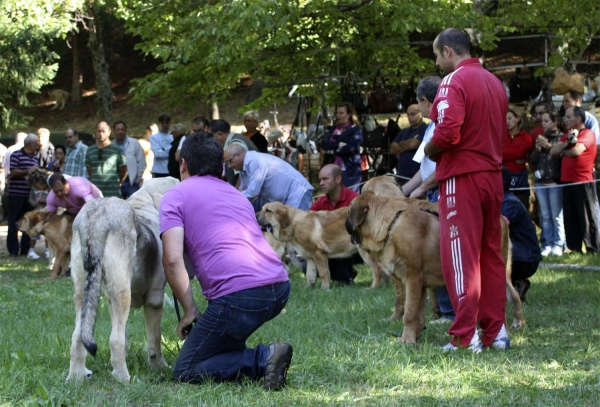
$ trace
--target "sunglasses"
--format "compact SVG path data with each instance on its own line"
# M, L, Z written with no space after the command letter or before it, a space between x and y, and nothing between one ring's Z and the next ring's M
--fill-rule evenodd
M103 149L98 149L98 160L103 160Z

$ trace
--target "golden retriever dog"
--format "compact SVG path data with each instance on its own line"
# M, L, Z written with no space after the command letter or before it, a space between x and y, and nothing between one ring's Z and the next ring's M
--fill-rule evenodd
M59 89L53 89L47 92L50 99L55 101L54 107L50 110L54 110L60 106L60 110L62 110L67 102L70 96L70 93L66 91Z
M94 336L97 313L102 288L108 301L112 325L110 339L112 374L119 382L126 383L130 381L130 376L126 363L127 346L125 330L131 307L136 308L144 307L148 357L151 368L163 368L167 366L161 351L161 321L166 280L162 263L162 243L160 237L160 221L159 212L160 202L165 192L179 182L173 177L149 179L141 188L126 200L115 198L97 198L86 203L73 223L72 258L72 272L76 317L76 322L72 337L70 367L67 380L77 380L91 377L92 372L85 367L85 360L88 352L95 356L98 348Z
M512 329L518 329L524 327L526 324L520 297L512 284L512 253L509 235L509 226L503 216L500 217L502 232L502 255L505 261L506 267L506 286L507 298L511 306L513 314L513 318ZM411 204L428 211L438 212L438 203L430 203L426 200L405 198L394 178L389 176L381 176L370 179L362 188L363 193L370 192L376 195L402 199ZM437 305L437 297L430 291L430 298L434 312L439 316L439 309ZM401 287L396 286L397 291L402 291ZM395 285L400 283L394 280ZM396 316L398 318L403 314L400 314Z
M72 234L72 228L74 216L68 214L58 215L42 210L35 210L26 213L22 219L17 222L18 229L33 238L37 238L40 235L44 235L51 250L55 253L55 257L50 278L54 278L58 276L64 276L68 269L71 257L70 253Z
M307 262L306 280L308 285L312 287L316 283L317 272L322 281L321 289L329 289L331 284L328 263L328 258L348 258L357 252L357 247L351 242L345 228L345 223L348 217L348 208L342 208L332 211L305 211L277 202L272 202L264 205L261 211L257 213L257 220L260 226L271 232L274 238L284 243L290 243L299 254L306 258ZM364 259L368 265L372 266L370 259Z

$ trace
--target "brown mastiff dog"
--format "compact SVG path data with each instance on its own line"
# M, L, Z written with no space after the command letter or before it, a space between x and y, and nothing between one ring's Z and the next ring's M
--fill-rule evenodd
M439 221L437 217L437 205L418 200L379 197L364 192L360 197L356 198L350 207L348 230L363 251L367 251L377 259L384 272L392 277L395 285L395 308L390 320L398 320L403 314L405 330L400 340L409 343L414 342L424 326L425 304L425 287L433 288L444 284L439 251ZM512 327L517 329L525 325L521 301L510 280L510 260L507 265L507 296L512 306L514 319ZM508 226L502 218L502 254L505 259L510 259L509 250ZM438 311L434 295L430 295L433 303L434 312ZM390 235L381 236L385 232Z
M257 220L260 226L265 230L272 233L273 237L283 243L290 243L299 254L306 258L307 262L306 280L309 286L314 286L318 274L322 281L321 288L326 289L330 288L330 275L327 258L345 258L350 257L357 252L357 247L351 241L345 229L345 223L348 217L348 208L342 208L332 211L305 211L277 202L272 202L264 205L261 211L257 213ZM364 261L373 268L373 262L368 258Z
M520 329L526 325L521 300L519 295L512 284L512 252L509 234L509 226L502 215L500 219L502 231L502 245L501 252L506 265L506 286L507 298L511 306L513 314L513 318L512 329ZM425 210L437 213L438 209L437 203L430 203L426 200L405 198L393 177L387 176L381 176L370 179L362 188L362 193L369 192L379 196L398 198ZM437 304L437 298L432 291L430 294L430 299L434 313L440 317L439 310ZM401 295L403 302L404 290L400 282L394 280L396 291L396 296ZM392 318L399 319L402 313L393 316ZM398 310L403 311L403 307ZM375 274L375 267L373 273Z
M44 235L50 248L55 254L55 259L50 278L54 278L58 276L64 276L68 269L70 261L70 252L72 236L72 227L74 216L68 214L58 215L41 210L35 210L26 213L22 219L17 222L18 229L33 238Z

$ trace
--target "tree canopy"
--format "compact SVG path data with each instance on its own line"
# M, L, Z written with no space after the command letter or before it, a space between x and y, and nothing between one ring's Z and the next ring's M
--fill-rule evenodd
M63 37L72 27L71 17L73 12L81 6L81 0L3 0L0 16L0 130L26 124L28 118L20 112L19 108L29 105L28 93L39 93L41 87L51 82L55 75L58 67L58 55L49 50L49 46L54 39Z
M569 47L559 47L551 62L557 67L567 58L575 56L589 44L590 36L600 32L598 13L600 6L597 1L568 2L564 0L481 0L477 1L435 0L357 0L346 2L338 0L264 0L192 1L177 0L158 4L153 1L123 0L121 4L130 31L142 38L139 49L163 61L158 71L134 82L134 100L141 102L153 95L170 96L185 101L185 95L207 95L213 93L222 98L246 75L266 82L269 86L256 104L263 105L283 95L282 89L292 84L311 84L302 93L309 95L327 95L334 97L339 92L332 78L350 71L372 77L378 70L401 81L400 74L411 75L435 72L432 53L420 56L413 40L423 38L432 40L437 32L447 27L472 28L482 49L494 49L502 34L533 32L558 35L557 45L568 43Z

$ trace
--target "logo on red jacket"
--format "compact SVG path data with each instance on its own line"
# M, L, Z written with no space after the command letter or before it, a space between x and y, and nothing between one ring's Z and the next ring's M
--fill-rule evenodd
M449 105L448 101L444 100L443 100L439 102L437 106L438 115L437 119L437 123L443 123L443 122L445 111L449 106Z

